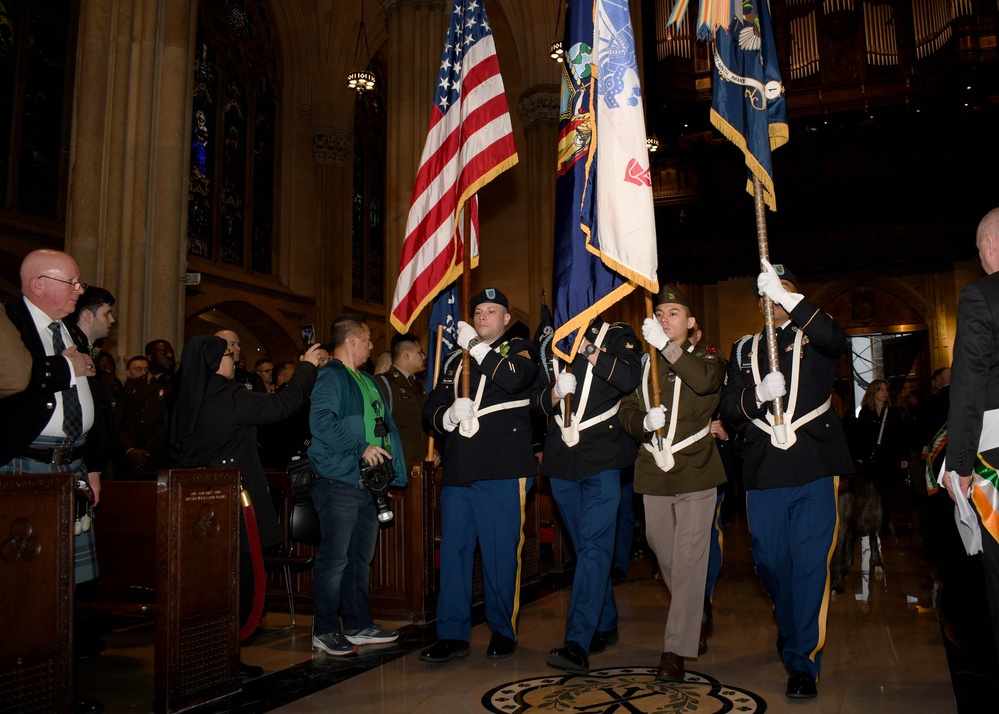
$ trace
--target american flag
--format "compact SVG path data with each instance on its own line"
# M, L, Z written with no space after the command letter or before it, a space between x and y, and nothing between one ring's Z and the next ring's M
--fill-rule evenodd
M399 272L390 319L397 331L406 332L423 307L442 289L462 274L464 238L459 231L463 207L470 211L472 231L470 263L474 266L477 261L478 219L476 192L496 176L517 163L511 122L493 39L482 0L455 0L450 25L445 39L428 134L415 184L401 255Z

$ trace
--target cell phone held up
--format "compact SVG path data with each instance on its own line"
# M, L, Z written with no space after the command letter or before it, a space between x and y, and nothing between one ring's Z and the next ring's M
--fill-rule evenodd
M316 342L315 329L314 324L308 324L306 325L302 325L300 329L302 338L303 348L308 348Z

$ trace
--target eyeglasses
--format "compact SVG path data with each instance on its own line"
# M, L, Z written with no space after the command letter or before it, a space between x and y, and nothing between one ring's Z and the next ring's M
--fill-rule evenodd
M273 369L263 369L259 370L255 370L259 373L269 373L273 372Z
M73 290L78 289L85 292L89 286L85 283L78 280L72 281L65 280L46 275L42 275L37 278L45 278L66 284L72 286Z

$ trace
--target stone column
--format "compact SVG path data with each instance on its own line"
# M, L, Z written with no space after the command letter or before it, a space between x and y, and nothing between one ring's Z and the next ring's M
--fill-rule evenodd
M528 180L528 259L529 285L543 285L550 307L553 263L555 210L556 156L559 115L559 86L543 84L528 88L519 99L517 111L524 127L527 149L521 155L521 160L525 161ZM530 315L540 316L541 295L536 289L530 292Z
M75 100L73 111L67 219L67 249L79 262L83 279L110 290L118 299L114 308L119 321L110 346L117 358L139 353L149 339L166 338L179 350L184 336L187 187L193 58L197 10L197 0L156 0L146 3L95 0L81 4Z
M349 304L351 291L351 212L350 205L351 183L348 168L353 152L353 136L345 131L333 129L315 129L313 145L313 157L315 161L319 243L316 256L318 266L338 266L338 275L319 275L316 287L315 324L319 341L326 342L329 337L329 327L334 317L341 313L345 304ZM341 288L338 294L336 286Z
M386 274L387 278L386 325L390 312L413 187L426 138L448 17L444 0L383 0L388 32L387 44L389 74L387 84L388 132L387 143L386 190ZM425 325L426 319L413 323L416 333L421 322Z

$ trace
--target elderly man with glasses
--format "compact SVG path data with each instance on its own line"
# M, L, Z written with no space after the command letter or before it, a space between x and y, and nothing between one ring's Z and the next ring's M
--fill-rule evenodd
M99 384L95 366L84 344L78 344L64 319L73 314L77 301L87 286L80 281L78 264L69 254L44 248L29 253L20 265L21 298L6 305L6 313L32 358L34 368L26 390L0 400L0 429L5 436L0 442L0 474L45 473L75 473L82 489L90 491L94 506L100 499L100 474L96 468L111 432L112 408L110 397ZM74 583L87 582L97 577L97 564L92 531L82 518L77 524ZM75 711L102 712L104 707L97 700L78 700Z

